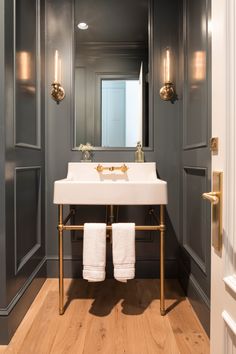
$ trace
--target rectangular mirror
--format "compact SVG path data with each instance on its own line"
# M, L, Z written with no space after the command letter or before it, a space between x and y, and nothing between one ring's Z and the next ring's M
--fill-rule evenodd
M89 142L98 149L119 149L136 147L137 141L141 141L144 148L152 145L151 137L152 125L152 95L150 94L152 86L152 16L152 0L74 0L74 91L74 149L80 145Z

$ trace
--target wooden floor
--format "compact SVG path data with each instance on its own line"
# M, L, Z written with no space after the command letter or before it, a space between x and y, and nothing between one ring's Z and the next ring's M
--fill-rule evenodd
M119 354L123 353L130 354L157 354L161 353L168 354L209 354L209 340L193 311L188 301L184 298L177 281L173 280L166 281L166 293L168 312L163 318L159 313L159 282L155 280L136 280L130 281L126 284L120 283L114 280L107 280L101 283L89 283L83 280L65 280L65 289L67 293L66 313L62 316L58 316L58 280L48 278L8 346L0 346L0 353L35 354L61 353L70 354Z

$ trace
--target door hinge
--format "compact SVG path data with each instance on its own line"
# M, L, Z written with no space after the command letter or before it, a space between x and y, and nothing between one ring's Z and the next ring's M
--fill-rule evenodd
M217 154L218 154L219 146L219 138L217 137L212 137L210 141L210 148L212 152L212 153Z

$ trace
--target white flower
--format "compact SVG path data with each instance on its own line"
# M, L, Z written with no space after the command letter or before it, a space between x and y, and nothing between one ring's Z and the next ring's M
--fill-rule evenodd
M93 147L88 141L85 145L81 144L80 143L79 150L82 151L92 151L93 149Z

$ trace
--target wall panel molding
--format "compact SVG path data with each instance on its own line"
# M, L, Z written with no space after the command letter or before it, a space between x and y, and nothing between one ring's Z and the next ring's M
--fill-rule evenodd
M41 207L42 209L41 200L41 192L42 194L41 185L41 166L29 166L27 167L19 167L15 168L14 185L14 239L15 253L14 251L15 259L15 276L19 272L24 265L29 261L41 246ZM17 178L18 174L24 172L24 171L28 172L29 171L37 171L39 172L35 175L37 180L33 182L32 186L28 185L28 187L36 187L36 200L37 204L36 207L36 234L37 232L36 238L36 242L25 254L25 255L18 259L18 254L17 249L18 241L17 218L17 213L19 212L19 208L17 208L17 194L18 190L17 185ZM37 185L34 185L36 182ZM21 193L23 192L21 189ZM32 207L33 209L33 204Z
M201 197L202 193L207 190L207 168L203 167L184 166L183 171L183 226L183 246L200 268L205 275L207 273L206 268L207 246L205 241L204 234L207 232L205 222L204 224L204 219L206 219L206 206ZM195 222L194 212L193 208L200 212L199 219L196 225L197 228L200 224L202 227L196 235L195 230L191 223L191 227L188 227L188 222L192 223ZM202 257L198 254L196 249L190 244L192 240L197 237L197 242L200 241L203 247L202 253ZM203 183L201 183L200 189L194 193L194 189L197 186L196 181L196 177L204 178ZM189 176L195 176L195 185L193 185L191 191L188 187L188 180ZM202 211L199 206L193 203L197 201L202 207ZM197 219L198 214L197 211L195 214ZM191 196L187 195L193 193ZM192 219L194 216L194 220Z
M190 302L196 312L198 317L207 333L210 334L210 299L206 295L204 290L200 286L198 281L193 274L189 274L189 272L180 258L179 263L179 279L182 286L187 295Z
M183 150L189 150L203 148L208 146L208 137L209 133L207 115L209 110L208 105L208 84L209 78L208 69L208 17L202 15L208 13L208 0L199 0L196 2L189 0L184 0L183 34L184 40L184 76L183 115ZM195 36L197 31L199 32L199 36ZM191 126L194 126L193 131Z
M231 354L235 354L236 350L236 323L235 321L229 313L225 310L222 313L222 317L224 321L224 353Z
M41 61L40 63L41 47L40 4L40 0L34 1L35 7L36 20L35 27L35 37L36 41L35 46L35 52L33 53L25 51L24 47L28 48L26 43L21 43L22 46L21 51L17 52L17 27L16 0L13 1L14 10L13 25L14 29L13 50L13 87L14 95L13 93L14 111L14 145L21 148L41 150L41 88L40 90L41 82ZM35 144L28 142L26 136L25 142L23 138L18 139L17 135L17 120L19 116L23 117L30 115L31 120L35 119ZM16 106L17 102L16 91L20 84L21 90L24 94L24 97L29 97L35 95L36 105L35 112L18 112ZM35 83L32 79L29 75L33 76L33 70L31 67L31 73L27 75L27 70L30 70L29 66L32 64L34 54L35 60ZM17 55L19 56L20 52L29 56L29 61L26 61L26 55L19 63L18 60ZM23 79L19 80L19 70L22 70ZM22 65L22 68L17 70L17 66ZM21 23L24 23L23 17L21 15ZM27 16L24 21L27 23ZM24 13L27 14L27 8ZM22 122L21 126L26 124ZM26 80L26 76L29 76Z
M25 314L34 300L43 284L46 279L46 262L42 260L42 264L32 276L30 280L22 290L21 296L18 297L14 303L12 301L12 307L7 309L9 310L4 315L0 315L0 341L1 345L8 345L14 333L19 325Z
M236 275L231 275L223 278L224 282L230 289L234 294L236 297Z
M205 275L206 273L206 265L196 253L193 249L186 244L183 244L183 246L186 251L194 260L200 268Z
M235 321L225 309L222 313L222 317L224 320L227 326L228 326L235 336L236 336L236 323ZM227 352L228 354L228 351Z
M19 300L24 294L26 290L34 279L38 272L42 269L45 264L46 260L46 257L44 257L33 271L24 284L6 308L0 308L0 316L8 316L14 307L18 302Z

